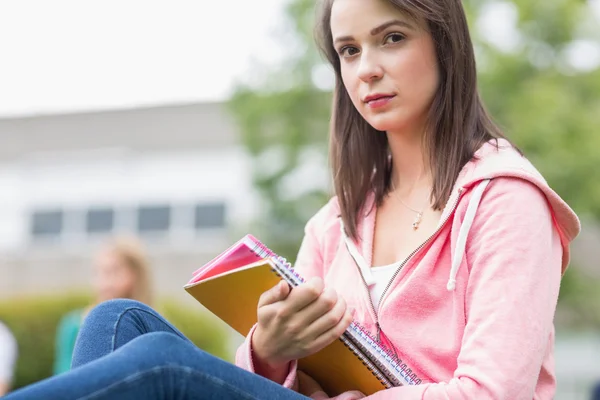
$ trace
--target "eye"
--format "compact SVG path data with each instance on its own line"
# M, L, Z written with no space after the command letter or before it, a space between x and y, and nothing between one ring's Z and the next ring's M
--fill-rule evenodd
M343 46L338 52L340 56L347 58L347 57L351 57L357 54L358 54L359 50L356 47L352 46Z
M405 39L405 36L399 33L392 33L388 35L387 35L384 40L386 44L393 44L398 43Z

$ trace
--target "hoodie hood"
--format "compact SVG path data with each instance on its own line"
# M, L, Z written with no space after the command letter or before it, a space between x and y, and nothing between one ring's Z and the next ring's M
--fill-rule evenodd
M457 179L453 196L458 196L462 193L485 181L499 177L508 177L526 180L540 189L545 196L552 211L555 225L560 235L563 248L563 254L562 273L564 273L569 263L570 257L569 245L577 237L581 230L580 220L569 206L548 184L538 170L505 139L499 139L497 144L493 141L488 142L479 149L472 160L465 165ZM452 204L452 195L448 203ZM479 198L474 199L478 204ZM485 185L481 190L485 190Z

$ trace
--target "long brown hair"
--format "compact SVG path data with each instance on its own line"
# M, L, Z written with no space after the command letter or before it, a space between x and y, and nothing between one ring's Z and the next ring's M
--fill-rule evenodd
M423 138L426 157L433 175L433 186L431 196L434 209L441 210L447 201L461 169L472 158L479 147L490 140L505 137L501 131L488 114L478 93L475 57L466 19L461 0L387 0L407 16L417 21L425 21L434 41L439 73L439 86L428 115L426 132ZM353 104L343 84L339 57L334 47L330 25L331 11L334 0L321 0L316 33L317 42L322 52L334 68L336 80L333 101L330 138L330 159L335 190L341 210L341 216L349 236L356 239L359 213L363 211L368 192L374 193L376 205L380 205L389 190L391 170L388 140L385 132L377 131L365 121Z

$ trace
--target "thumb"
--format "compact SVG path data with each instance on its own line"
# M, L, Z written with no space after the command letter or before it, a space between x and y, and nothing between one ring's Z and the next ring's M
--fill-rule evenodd
M282 280L276 285L262 294L259 300L258 307L262 307L263 306L272 304L282 300L286 299L289 294L290 290L291 290L289 286L286 282Z
M366 397L362 392L354 390L354 391L349 392L355 397L352 398L357 399L362 399Z
M336 400L356 400L366 398L366 396L361 392L360 391L352 390L353 391L346 392L339 396L334 398Z

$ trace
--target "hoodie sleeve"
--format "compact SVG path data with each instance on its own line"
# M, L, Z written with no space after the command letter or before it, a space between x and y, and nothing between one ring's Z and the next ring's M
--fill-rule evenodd
M365 398L374 400L495 399L501 400L532 399L547 349L553 334L553 320L558 297L561 275L562 246L547 199L536 186L526 181L512 178L495 178L489 185L483 197L468 238L466 258L470 273L465 295L465 306L467 322L454 376L446 382L391 388ZM341 395L338 400L348 398Z
M305 279L315 276L322 276L323 260L320 248L319 236L318 232L329 207L326 206L307 222L305 229L305 234L298 253L296 261L293 268ZM256 372L252 357L251 337L256 328L256 324L251 330L243 343L237 350L235 360L236 365L251 372ZM297 381L296 377L297 367L297 361L293 361L289 365L287 374L283 386L297 391Z
M256 328L255 324L247 336L245 340L237 350L235 358L235 365L252 373L256 373L254 362L252 356L253 352L251 342L252 336ZM296 376L297 366L297 361L294 361L284 368L288 368L288 372L282 386L296 391L298 388Z

